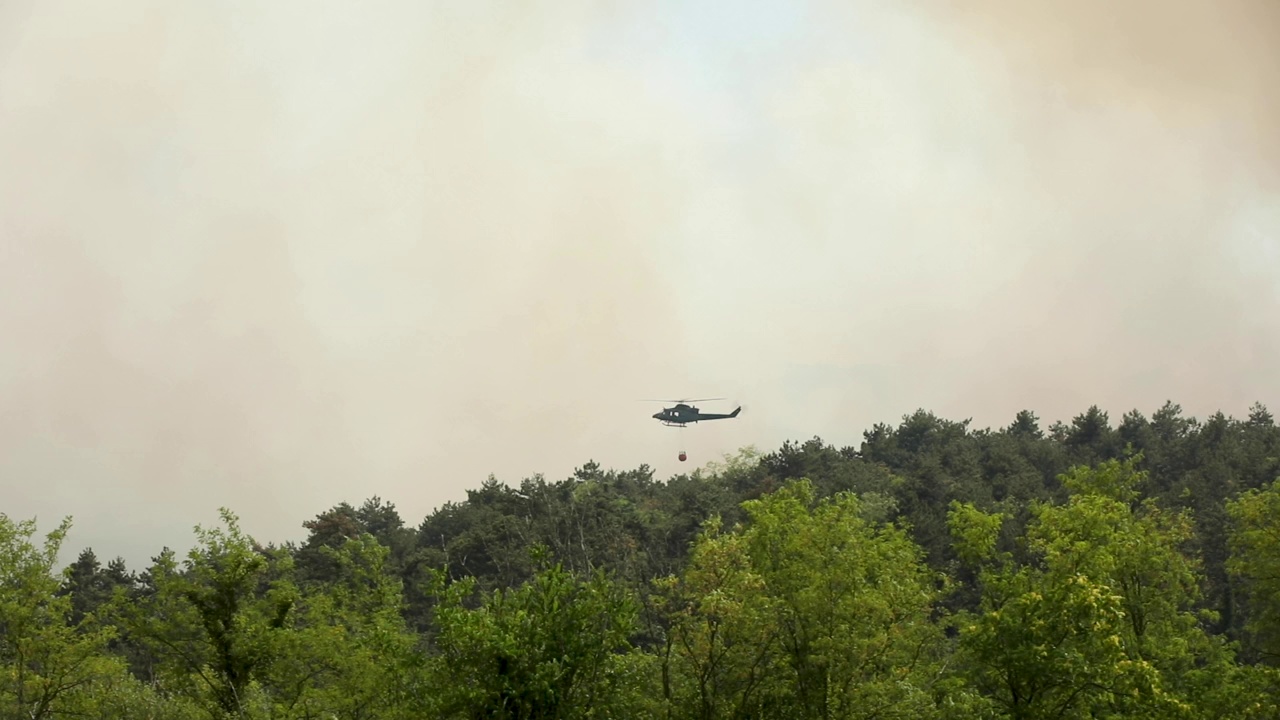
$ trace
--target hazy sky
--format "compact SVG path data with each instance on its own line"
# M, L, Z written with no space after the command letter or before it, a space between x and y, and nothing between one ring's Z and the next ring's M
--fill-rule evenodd
M194 524L216 522L218 506L230 506L259 540L303 539L302 522L339 502L383 496L412 524L493 474L511 483L540 472L556 480L590 459L621 469L649 462L664 477L752 443L767 451L789 438L857 445L864 430L922 407L981 427L1006 425L1021 408L1066 421L1096 402L1114 417L1174 400L1195 416L1280 404L1280 13L1275 0L1078 1L942 3L803 2L444 2L0 0L0 511L48 529L64 514L75 517L68 553L87 545L138 567L165 545L186 550ZM644 397L727 396L706 410L747 406L740 419L681 431L658 426Z

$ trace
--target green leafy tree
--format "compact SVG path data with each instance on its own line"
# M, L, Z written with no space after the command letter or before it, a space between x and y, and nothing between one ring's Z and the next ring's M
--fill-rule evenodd
M1078 467L1062 479L1072 495L1064 506L1037 505L1026 541L1036 561L1028 565L1016 565L1009 554L996 551L995 541L1002 518L963 504L954 504L950 520L958 554L969 564L979 566L982 610L961 620L962 645L973 683L1013 718L1084 717L1113 714L1126 717L1188 717L1220 710L1229 697L1205 698L1205 691L1230 668L1231 657L1224 645L1205 634L1194 611L1199 579L1195 562L1184 553L1193 533L1188 515L1167 513L1151 501L1139 502L1139 487L1145 480L1134 457L1122 462L1111 459L1095 469Z
M1280 479L1257 489L1249 489L1227 505L1232 523L1230 537L1232 554L1227 566L1243 585L1242 590L1248 605L1250 619L1247 625L1251 645L1260 658L1273 665L1280 665Z
M273 717L301 719L331 717L362 720L420 717L426 703L415 637L404 625L402 584L389 569L391 550L367 532L336 547L323 547L334 581L301 594L287 632L276 635L271 663L260 672L261 684L271 693Z
M126 569L123 559L117 558L111 561L106 568L102 567L92 549L88 547L80 553L76 561L67 568L59 594L71 596L73 610L72 621L77 624L87 615L96 611L111 600L117 588L129 588L133 586L133 579Z
M390 550L389 562L384 563L384 570L403 579L417 542L417 532L406 527L394 505L374 496L357 509L344 502L302 524L309 532L307 540L293 553L299 582L304 583L329 581L337 569L329 560L331 556L324 550L337 548L347 541L368 533Z
M220 512L224 528L196 528L198 541L180 570L173 553L164 553L150 569L148 580L155 590L138 601L123 603L118 613L131 632L159 660L161 685L233 717L250 717L262 704L260 680L278 649L276 638L284 632L299 594L289 577L288 556L276 559L287 567L273 570L269 560L241 530L236 516L225 508Z
M435 609L437 655L432 659L442 718L525 720L628 717L645 716L643 686L651 680L653 668L644 655L632 649L630 639L637 626L637 607L632 597L598 570L588 579L579 579L558 564L545 566L545 551L538 551L536 561L543 566L532 579L515 589L502 589L484 595L479 607L466 607L476 582L468 578L449 584L443 571L435 573L435 591L440 599Z
M0 716L31 720L70 717L94 711L94 686L125 676L125 663L106 654L107 643L114 637L114 628L100 624L91 611L76 615L73 596L59 591L62 579L53 574L60 548L72 524L69 517L47 535L41 547L32 541L37 529L34 520L17 522L0 513Z
M742 533L722 533L719 516L710 520L692 548L689 566L679 577L673 576L656 581L656 609L664 617L666 629L662 671L664 692L670 716L703 720L776 716L784 712L779 705L785 701L783 681L787 673L779 636L779 609L769 595L763 577L754 570Z
M917 718L932 711L933 703L930 686L936 674L942 637L931 616L940 595L939 578L924 563L923 554L904 528L870 520L855 494L840 493L818 502L808 479L795 480L773 494L743 504L749 518L742 536L753 569L767 588L783 664L791 716L809 718Z

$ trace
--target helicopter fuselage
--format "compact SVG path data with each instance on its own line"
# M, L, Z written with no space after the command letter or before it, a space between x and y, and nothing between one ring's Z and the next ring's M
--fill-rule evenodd
M668 426L682 427L689 423L694 423L707 420L726 419L736 417L740 411L740 407L727 414L701 413L697 407L681 404L665 409L651 416Z

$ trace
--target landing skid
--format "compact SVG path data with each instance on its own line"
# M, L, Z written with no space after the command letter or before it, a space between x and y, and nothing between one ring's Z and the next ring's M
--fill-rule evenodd
M686 423L679 423L666 421L662 421L662 424L669 427L686 427Z

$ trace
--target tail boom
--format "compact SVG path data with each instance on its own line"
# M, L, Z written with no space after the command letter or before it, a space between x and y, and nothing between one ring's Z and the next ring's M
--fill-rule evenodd
M741 407L737 407L733 412L726 414L700 414L698 417L698 421L706 420L729 419L737 417L741 411Z

